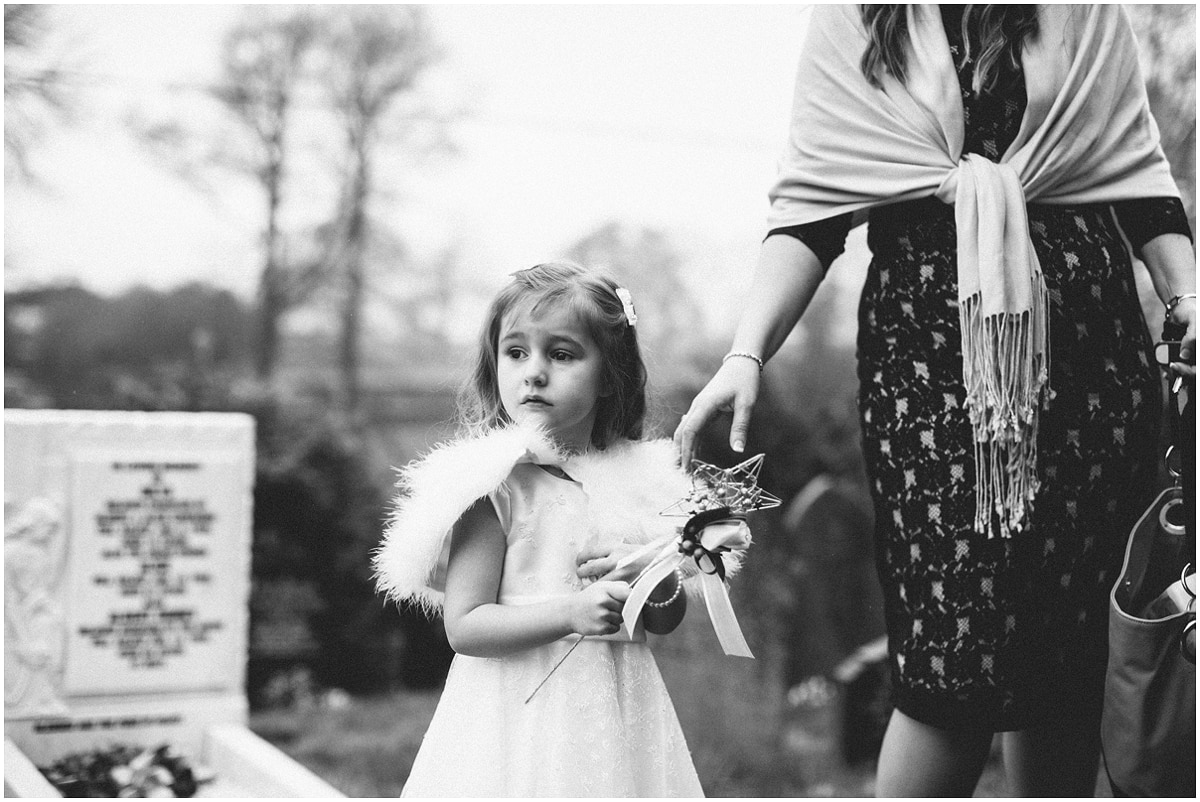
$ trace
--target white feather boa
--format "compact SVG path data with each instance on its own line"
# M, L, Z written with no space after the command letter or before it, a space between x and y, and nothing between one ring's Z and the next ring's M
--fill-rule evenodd
M542 431L512 425L480 437L459 439L438 446L435 450L401 469L396 493L380 547L372 555L378 590L396 602L408 601L433 614L441 610L451 530L459 518L475 502L498 488L517 463L557 464L582 485L589 499L589 525L601 543L643 544L672 533L685 520L660 516L660 512L685 495L691 486L689 478L675 463L675 450L670 440L622 441L606 449L568 457L559 452ZM737 572L738 560L735 555L726 556L727 575Z

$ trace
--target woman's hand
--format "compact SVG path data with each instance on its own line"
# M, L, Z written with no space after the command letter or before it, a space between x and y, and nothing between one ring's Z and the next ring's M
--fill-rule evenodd
M1188 298L1179 302L1173 311L1172 317L1174 321L1187 327L1186 332L1182 340L1180 354L1180 361L1171 363L1171 368L1176 375L1180 375L1190 380L1195 380L1196 332L1196 298Z
M754 353L763 361L768 360L786 340L810 302L824 275L824 269L815 253L799 239L782 233L766 237L762 245L752 281L743 303L743 310L732 343L732 352ZM682 468L687 470L694 459L697 435L719 411L733 411L730 445L736 453L744 451L752 408L757 400L761 378L760 362L747 356L730 356L694 400L673 436Z
M733 451L741 453L744 449L752 410L757 398L761 379L758 364L750 358L735 356L726 360L714 376L695 398L674 433L674 441L680 457L680 465L686 470L690 465L695 453L696 439L699 433L718 412L733 411L733 420L730 433L730 444Z
M621 611L630 593L630 587L626 582L608 581L598 581L569 598L568 607L568 624L571 630L581 635L608 635L618 631L622 623Z
M1167 305L1174 296L1195 292L1196 256L1192 241L1185 235L1178 233L1165 233L1152 239L1144 244L1140 255L1147 268L1159 298ZM1171 363L1171 372L1191 380L1195 378L1196 332L1195 328L1196 306L1195 297L1181 299L1172 310L1169 317L1174 321L1187 327L1181 342L1180 360ZM1158 321L1147 321L1153 324Z

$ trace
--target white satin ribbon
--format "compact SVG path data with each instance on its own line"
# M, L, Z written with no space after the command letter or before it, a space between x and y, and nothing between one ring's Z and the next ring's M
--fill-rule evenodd
M656 586L691 557L680 551L683 535L677 534L658 539L635 551L617 563L618 569L629 565L650 553L657 552L648 565L631 584L631 593L623 607L622 615L625 629L631 636L649 597ZM733 610L725 581L717 575L701 571L699 575L705 605L715 632L725 654L753 658ZM743 519L729 518L709 524L700 534L699 543L707 551L717 554L719 549L733 550L747 548L751 539L749 529Z

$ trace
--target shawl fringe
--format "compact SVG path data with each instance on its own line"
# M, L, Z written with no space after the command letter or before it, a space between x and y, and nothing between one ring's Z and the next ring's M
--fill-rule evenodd
M1034 309L1019 315L983 316L978 294L960 303L960 322L963 328L966 405L972 427L977 478L974 527L977 532L1008 537L1024 528L1028 511L1040 486L1037 476L1036 451L1039 406L1043 404L1049 369L1049 351L1038 351L1037 330L1049 300L1044 282L1040 282L1034 294Z

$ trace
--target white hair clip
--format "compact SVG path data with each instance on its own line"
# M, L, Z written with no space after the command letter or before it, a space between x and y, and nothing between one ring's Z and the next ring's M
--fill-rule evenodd
M637 316L635 312L633 303L632 296L629 290L623 287L619 287L614 290L623 305L624 314L630 327L636 326L637 321Z

